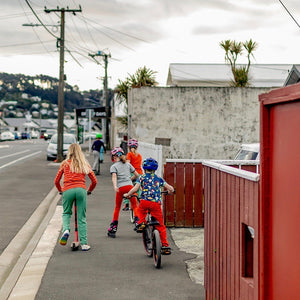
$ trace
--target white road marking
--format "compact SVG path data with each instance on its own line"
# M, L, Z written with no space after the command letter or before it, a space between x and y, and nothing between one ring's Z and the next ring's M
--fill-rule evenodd
M9 145L1 145L0 148L9 148Z
M4 156L0 157L0 159L6 158L9 157L23 153L30 151L28 148L27 150L26 150L19 152L18 152Z
M0 169L2 169L8 166L16 163L17 162L27 158L38 154L42 152L43 151L39 151L35 152L26 156L20 158L10 162L11 163L8 163L4 165L0 166Z

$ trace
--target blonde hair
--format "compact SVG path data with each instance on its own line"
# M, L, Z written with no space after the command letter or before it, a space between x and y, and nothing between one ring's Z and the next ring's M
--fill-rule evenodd
M71 160L70 165L70 171L74 173L80 173L89 174L90 172L90 166L83 153L79 144L75 143L74 143L70 145L66 159L64 162L66 162L69 160Z

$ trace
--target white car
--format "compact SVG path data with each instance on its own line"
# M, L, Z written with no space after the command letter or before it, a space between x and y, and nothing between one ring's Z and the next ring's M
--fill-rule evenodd
M54 134L50 140L47 149L47 160L55 160L57 157L57 134ZM71 134L63 134L63 156L66 157L68 150L71 144L76 143L77 143L75 135Z
M30 134L30 138L32 139L36 139L40 136L39 135L37 131L31 131Z
M6 132L2 132L0 138L1 141L11 141L15 140L15 135L13 133L9 131L4 131Z
M258 143L253 143L251 144L242 144L235 158L235 160L254 160L259 161L260 157L259 152L260 154L260 144Z

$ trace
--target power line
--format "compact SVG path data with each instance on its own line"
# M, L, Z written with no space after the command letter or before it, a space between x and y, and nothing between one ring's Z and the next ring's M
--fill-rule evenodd
M145 40L135 36L128 34L112 28L101 24L96 22L96 21L93 20L88 18L85 18L86 19L93 23L94 23L100 26L110 30L118 33L129 37L133 39L134 39L147 43L151 44L151 42ZM81 16L80 18L84 18L85 17Z
M27 4L31 10L32 12L38 20L40 23L46 30L49 34L51 34L54 38L58 39L58 37L56 36L50 31L48 29L43 23L36 13L31 6L28 1L29 0L25 0Z
M40 42L30 42L28 43L13 44L7 45L0 45L0 48L13 47L24 46L29 45L33 45L40 44ZM43 43L45 43L54 42L51 40L47 41L43 41Z
M283 3L281 0L278 0L287 12L293 20L295 22L300 29L300 25L299 24L290 12L287 8Z

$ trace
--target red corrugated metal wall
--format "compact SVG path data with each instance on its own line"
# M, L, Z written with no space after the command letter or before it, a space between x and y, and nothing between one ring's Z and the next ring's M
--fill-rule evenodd
M258 299L258 213L259 183L229 174L210 167L204 166L205 226L205 286L207 299L218 299L222 300L226 299L230 300L235 299ZM248 226L254 229L254 238L250 237Z

